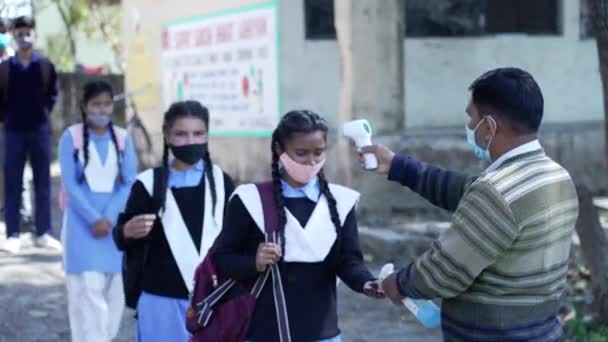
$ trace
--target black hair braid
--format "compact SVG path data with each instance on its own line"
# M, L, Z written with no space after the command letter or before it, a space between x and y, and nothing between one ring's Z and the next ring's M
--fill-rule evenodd
M272 147L272 181L276 206L278 214L278 233L280 237L281 249L283 255L285 255L285 228L287 220L285 210L285 201L283 197L282 188L281 177L281 173L279 169L279 157ZM276 138L275 134L273 134L273 144L270 145L273 146Z
M82 133L83 135L83 144L82 149L84 157L84 162L82 167L82 171L80 175L79 183L83 183L85 180L85 170L88 164L89 160L89 151L88 147L89 143L89 136L87 120L86 114L84 110L84 109L81 110L83 125Z
M209 183L211 196L212 200L212 216L216 217L215 216L215 211L217 203L217 194L215 181L213 171L213 166L210 155L208 150L204 153L203 157L205 165L204 169L205 175L207 178Z
M122 160L123 154L119 147L116 134L112 123L110 122L108 126L108 127L115 150L117 158L117 166L118 170L117 179L120 185L121 184L125 181L122 175Z
M160 178L162 183L160 184L161 194L161 198L158 199L159 203L159 208L161 211L164 210L166 195L168 185L169 169L169 160L168 162L169 154L169 146L166 140L167 139L163 139L164 146L163 147L163 151L161 171L161 176Z
M321 170L318 175L319 180L319 184L321 192L326 198L328 202L329 211L331 220L334 225L336 232L335 257L335 264L338 265L341 260L341 225L342 227L337 207L337 202L330 189L329 184L324 174L323 170Z

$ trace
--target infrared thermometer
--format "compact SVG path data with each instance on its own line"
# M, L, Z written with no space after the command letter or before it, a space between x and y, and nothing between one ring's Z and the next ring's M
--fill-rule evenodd
M372 131L368 121L364 119L359 120L351 121L344 124L342 128L344 136L353 140L358 150L366 146L372 145L371 137L372 135ZM369 170L373 170L378 167L378 163L376 158L374 154L368 153L364 154L365 168Z

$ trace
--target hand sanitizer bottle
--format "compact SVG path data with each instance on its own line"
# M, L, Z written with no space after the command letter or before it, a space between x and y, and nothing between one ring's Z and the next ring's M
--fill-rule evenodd
M434 328L439 326L441 322L441 313L440 309L433 301L424 299L417 299L405 298L403 301L404 306L411 312L424 327L429 328ZM391 262L383 266L378 277L380 280L385 278L394 272L394 266Z

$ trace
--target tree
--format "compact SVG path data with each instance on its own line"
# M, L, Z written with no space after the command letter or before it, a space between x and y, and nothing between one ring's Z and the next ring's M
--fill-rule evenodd
M599 220L597 210L594 206L592 200L593 193L583 186L578 186L580 207L579 219L577 223L577 231L581 241L581 250L591 272L593 300L592 306L602 324L608 324L608 240ZM608 0L588 0L591 10L594 35L596 39L599 62L599 68L603 91L605 127L605 161L608 162L608 125Z
M375 135L400 132L404 129L404 15L404 2L400 0L334 0L335 23L341 63L340 90L340 98L338 122L343 123L351 120L364 118L369 120ZM389 208L383 200L383 195L392 185L379 179L375 183L362 189L366 193L368 207L380 216L390 217ZM339 139L335 172L342 181L351 186L360 185L354 184L351 154L344 139Z
M104 42L110 45L111 50L119 49L120 23L120 1L114 0L36 0L33 5L37 12L52 7L57 10L64 26L64 32L55 35L49 39L46 53L58 66L60 70L73 71L78 61L78 49L77 38L83 34L90 38L100 35ZM121 63L117 63L121 72Z

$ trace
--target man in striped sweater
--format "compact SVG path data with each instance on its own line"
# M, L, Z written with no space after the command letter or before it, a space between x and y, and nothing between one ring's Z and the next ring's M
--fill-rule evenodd
M436 205L453 212L452 225L432 246L429 250L412 263L384 280L383 287L388 297L398 304L404 298L442 298L442 329L446 341L561 341L564 334L557 318L560 296L565 286L571 238L578 215L578 202L574 185L567 171L547 156L536 138L543 114L543 97L538 85L529 73L517 68L502 68L486 72L470 86L471 98L466 110L468 114L467 139L479 158L492 164L479 177L471 177L423 163L407 156L396 155L384 146L370 146L360 152L375 154L379 162L378 173L388 173L389 180L400 182Z

